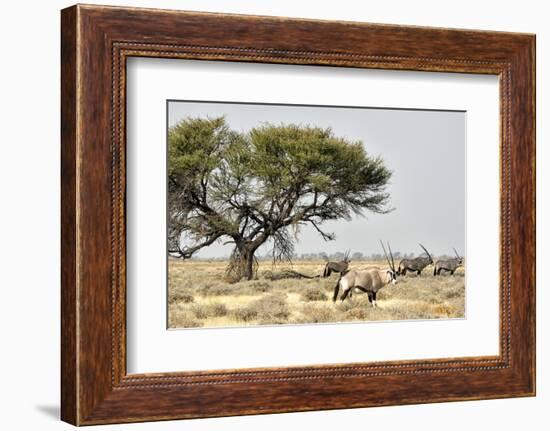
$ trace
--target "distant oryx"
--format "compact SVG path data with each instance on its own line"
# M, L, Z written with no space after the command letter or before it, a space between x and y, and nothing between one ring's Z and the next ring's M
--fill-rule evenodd
M343 260L338 262L327 262L324 269L323 277L329 277L333 272L342 274L348 269L350 261L349 256L350 250L346 250Z
M338 297L339 290L342 289L343 293L341 299L343 302L353 289L368 293L369 302L376 308L376 296L378 291L386 285L390 283L395 284L397 281L397 275L395 270L393 256L388 242L388 248L390 252L391 262L388 256L385 248L382 242L381 243L388 263L389 269L385 270L377 269L353 270L346 270L340 277L335 287L333 298L334 303Z
M441 271L446 271L450 272L450 275L453 275L456 269L463 264L463 257L459 256L459 255L454 247L453 250L456 257L454 258L438 260L434 266L434 270L433 275L435 276L440 275Z
M411 259L406 258L401 260L397 273L397 275L406 275L407 271L416 272L419 276L423 269L427 266L434 263L431 255L423 245L419 243L419 244L425 252L427 256L421 256Z

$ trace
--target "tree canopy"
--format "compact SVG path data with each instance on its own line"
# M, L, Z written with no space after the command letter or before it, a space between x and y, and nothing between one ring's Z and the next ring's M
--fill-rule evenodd
M229 129L224 117L216 118L186 118L169 129L168 138L168 214L169 219L168 242L169 252L176 257L189 258L200 249L221 240L235 244L228 272L235 279L254 277L254 252L270 238L273 243L273 255L275 259L290 259L294 250L294 242L300 226L309 224L326 240L334 240L333 233L324 231L322 224L327 220L350 219L354 214L363 215L365 211L377 213L385 212L389 197L385 189L391 174L381 158L368 156L361 141L352 142L334 135L332 130L309 126L265 124L242 133Z

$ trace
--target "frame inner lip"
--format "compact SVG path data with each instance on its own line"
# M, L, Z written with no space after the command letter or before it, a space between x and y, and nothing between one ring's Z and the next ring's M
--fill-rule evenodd
M175 44L160 44L138 41L134 42L124 41L114 41L113 45L118 53L118 64L124 66L118 68L118 75L114 82L118 81L119 94L121 98L125 100L126 96L122 88L120 88L121 76L124 76L124 83L126 80L126 57L133 57L147 56L156 58L163 57L178 59L198 59L194 56L201 53L206 55L212 50L224 50L235 52L234 56L238 57L242 56L242 51L248 53L247 57L262 59L272 59L271 63L278 63L281 57L265 55L274 51L258 50L251 48L208 46L181 45ZM310 52L304 51L299 52L282 50L277 50L277 52L297 55L296 59L305 61L303 64L312 64L307 60L315 60L319 61L321 59L315 57L324 55L331 56L335 55L339 57L349 56L351 58L350 62L354 64L358 64L358 58L367 58L375 63L398 59L407 60L414 60L414 57L376 56L358 56L357 54L345 53L322 53L314 51ZM449 61L454 67L457 64L470 64L474 65L485 64L494 66L498 68L498 72L493 73L501 76L505 76L509 83L510 77L508 74L511 66L509 62L505 62L493 60L486 60L482 61L463 59L457 61L452 59L438 58L423 58L423 61L437 63ZM473 370L479 370L509 368L510 364L510 349L505 342L508 341L508 346L511 337L505 335L502 326L503 319L502 306L501 313L500 342L501 346L507 346L495 360L489 360L489 363L498 362L504 357L504 363L492 366L482 365L475 367L469 367ZM248 368L243 368L242 371L230 371L228 375L222 369L220 376L234 376L243 372L257 374L258 372ZM153 378L167 379L182 379L177 373L169 372L161 372L162 376L151 377ZM114 129L120 129L121 123L125 125L125 111L121 111L124 117L114 116ZM122 377L123 381L132 381L135 374L125 374ZM503 205L505 194L507 203L510 198L509 193L501 194L501 210ZM509 283L503 283L501 279L501 298L504 284L508 284L508 294L504 295L510 300ZM364 365L358 366L350 366L351 370L363 369L362 367L369 367L368 362ZM509 111L507 108L506 113L506 121L500 121L506 123L505 127L509 127ZM505 93L503 100L508 107L509 104L509 93ZM275 373L285 374L286 367L276 371L277 367L273 367ZM317 378L323 378L330 377L330 372L319 374ZM399 372L380 372L380 375L403 374ZM119 131L119 139L122 139L122 144L125 148L126 140ZM504 222L501 220L501 231L503 231L505 226L509 225L509 221ZM135 46L143 46L148 47L148 49L136 51ZM501 157L505 142L501 135ZM197 376L187 377L188 378L203 378L199 371ZM508 320L510 319L510 303L507 308ZM169 51L157 50L161 47L168 48ZM360 64L358 67L367 69L370 67ZM506 325L509 335L511 330L510 325ZM466 362L479 362L476 360L472 361L465 358ZM113 100L113 112L117 111ZM234 59L230 60L225 59L221 61L240 61ZM444 368L445 362L441 361L441 368ZM113 143L113 148L117 146L116 139ZM423 369L416 371L422 373L427 372ZM387 361L390 369L392 361ZM327 65L324 63L315 63L321 65ZM506 189L510 190L510 183ZM221 383L226 382L222 378ZM152 378L147 375L146 379ZM502 210L501 212L501 218L503 217ZM328 367L333 367L329 363ZM453 367L448 370L453 371ZM125 351L124 346L121 350ZM482 361L483 365L487 363ZM191 48L190 52L186 51ZM437 362L438 358L433 361ZM296 63L288 63L291 65ZM113 75L115 71L113 67ZM281 380L285 380L284 376ZM212 383L216 383L214 379ZM421 362L424 360L417 360ZM139 376L143 374L136 374Z

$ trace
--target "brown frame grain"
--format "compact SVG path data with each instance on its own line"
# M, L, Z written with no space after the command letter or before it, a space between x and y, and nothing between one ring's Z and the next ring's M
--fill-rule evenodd
M62 10L61 43L62 52L61 135L62 240L61 419L76 425L330 409L535 395L535 35L263 17L78 5ZM492 74L500 76L501 136L501 207L500 352L498 356L300 367L127 375L125 364L125 66L128 56L156 57L386 69Z

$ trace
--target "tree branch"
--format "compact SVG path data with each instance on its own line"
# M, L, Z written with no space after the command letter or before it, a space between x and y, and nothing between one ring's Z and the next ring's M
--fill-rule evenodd
M177 249L169 249L167 252L178 255L174 257L179 257L183 259L187 259L191 258L193 254L202 248L210 245L214 243L218 239L224 235L223 233L219 233L212 236L206 240L192 247L182 249L179 244L179 240L177 243Z
M307 220L318 232L325 241L331 241L335 239L335 237L334 233L327 233L322 230L321 229L317 224L316 222L311 219L307 219Z

